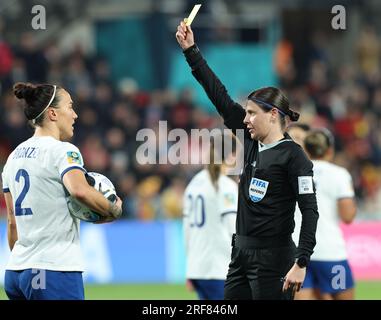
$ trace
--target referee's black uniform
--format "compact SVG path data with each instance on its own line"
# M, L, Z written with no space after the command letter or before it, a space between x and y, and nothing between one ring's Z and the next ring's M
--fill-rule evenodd
M245 129L244 149L245 155L244 169L240 178L239 189L239 198L236 231L237 235L233 239L233 245L231 261L225 285L225 299L291 299L291 290L285 293L282 292L283 278L292 267L296 259L301 257L309 259L315 245L315 235L318 217L315 189L312 182L313 168L312 162L308 159L302 149L285 133L283 139L270 145L263 145L258 141L252 139L243 121L245 117L245 111L242 106L231 99L223 85L206 63L195 44L183 52L194 76L200 83L224 120L226 126L234 131L238 129ZM294 229L294 213L297 200L303 217L298 249L294 244L291 237Z

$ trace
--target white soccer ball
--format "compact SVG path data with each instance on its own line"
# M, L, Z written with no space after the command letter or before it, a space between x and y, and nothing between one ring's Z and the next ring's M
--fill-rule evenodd
M86 174L86 178L89 184L104 195L104 197L114 203L118 200L117 199L115 188L112 182L105 176L101 174L94 172L90 172ZM75 217L81 220L88 222L96 222L102 219L101 215L93 211L70 195L67 199L67 203L70 214Z

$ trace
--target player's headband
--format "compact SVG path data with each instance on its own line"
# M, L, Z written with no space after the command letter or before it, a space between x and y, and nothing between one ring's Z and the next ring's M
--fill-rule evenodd
M35 124L36 120L44 113L51 104L55 97L56 93L56 85L53 85L53 89L54 88L52 96L47 106L33 119L32 118L32 123Z

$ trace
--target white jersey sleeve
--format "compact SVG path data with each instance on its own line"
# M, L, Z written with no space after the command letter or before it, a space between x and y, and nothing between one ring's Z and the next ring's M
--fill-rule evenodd
M7 164L6 164L3 169L2 176L2 188L4 193L10 191L9 188L9 183L7 173Z
M352 178L350 174L346 169L342 168L340 168L340 174L335 177L335 179L337 183L336 192L337 200L339 200L345 198L353 198L354 196L354 192Z
M57 166L62 180L64 174L73 169L79 169L85 172L83 158L78 148L70 143L63 143L60 149L57 154Z

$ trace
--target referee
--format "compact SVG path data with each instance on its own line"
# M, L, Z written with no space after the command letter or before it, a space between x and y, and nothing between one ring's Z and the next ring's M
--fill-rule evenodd
M295 143L285 131L287 116L292 121L297 121L300 115L290 109L288 100L278 88L270 87L254 90L248 97L245 109L231 99L224 86L206 63L194 41L193 31L182 22L177 28L176 37L194 76L202 86L219 113L223 118L226 126L232 130L243 129L245 133L244 149L245 153L244 169L240 178L236 232L232 242L233 247L224 292L224 299L293 299L295 291L299 291L306 274L306 268L316 242L315 237L318 215L313 177L312 164L299 145ZM297 249L291 237L294 229L294 213L297 200L302 214L302 225Z

